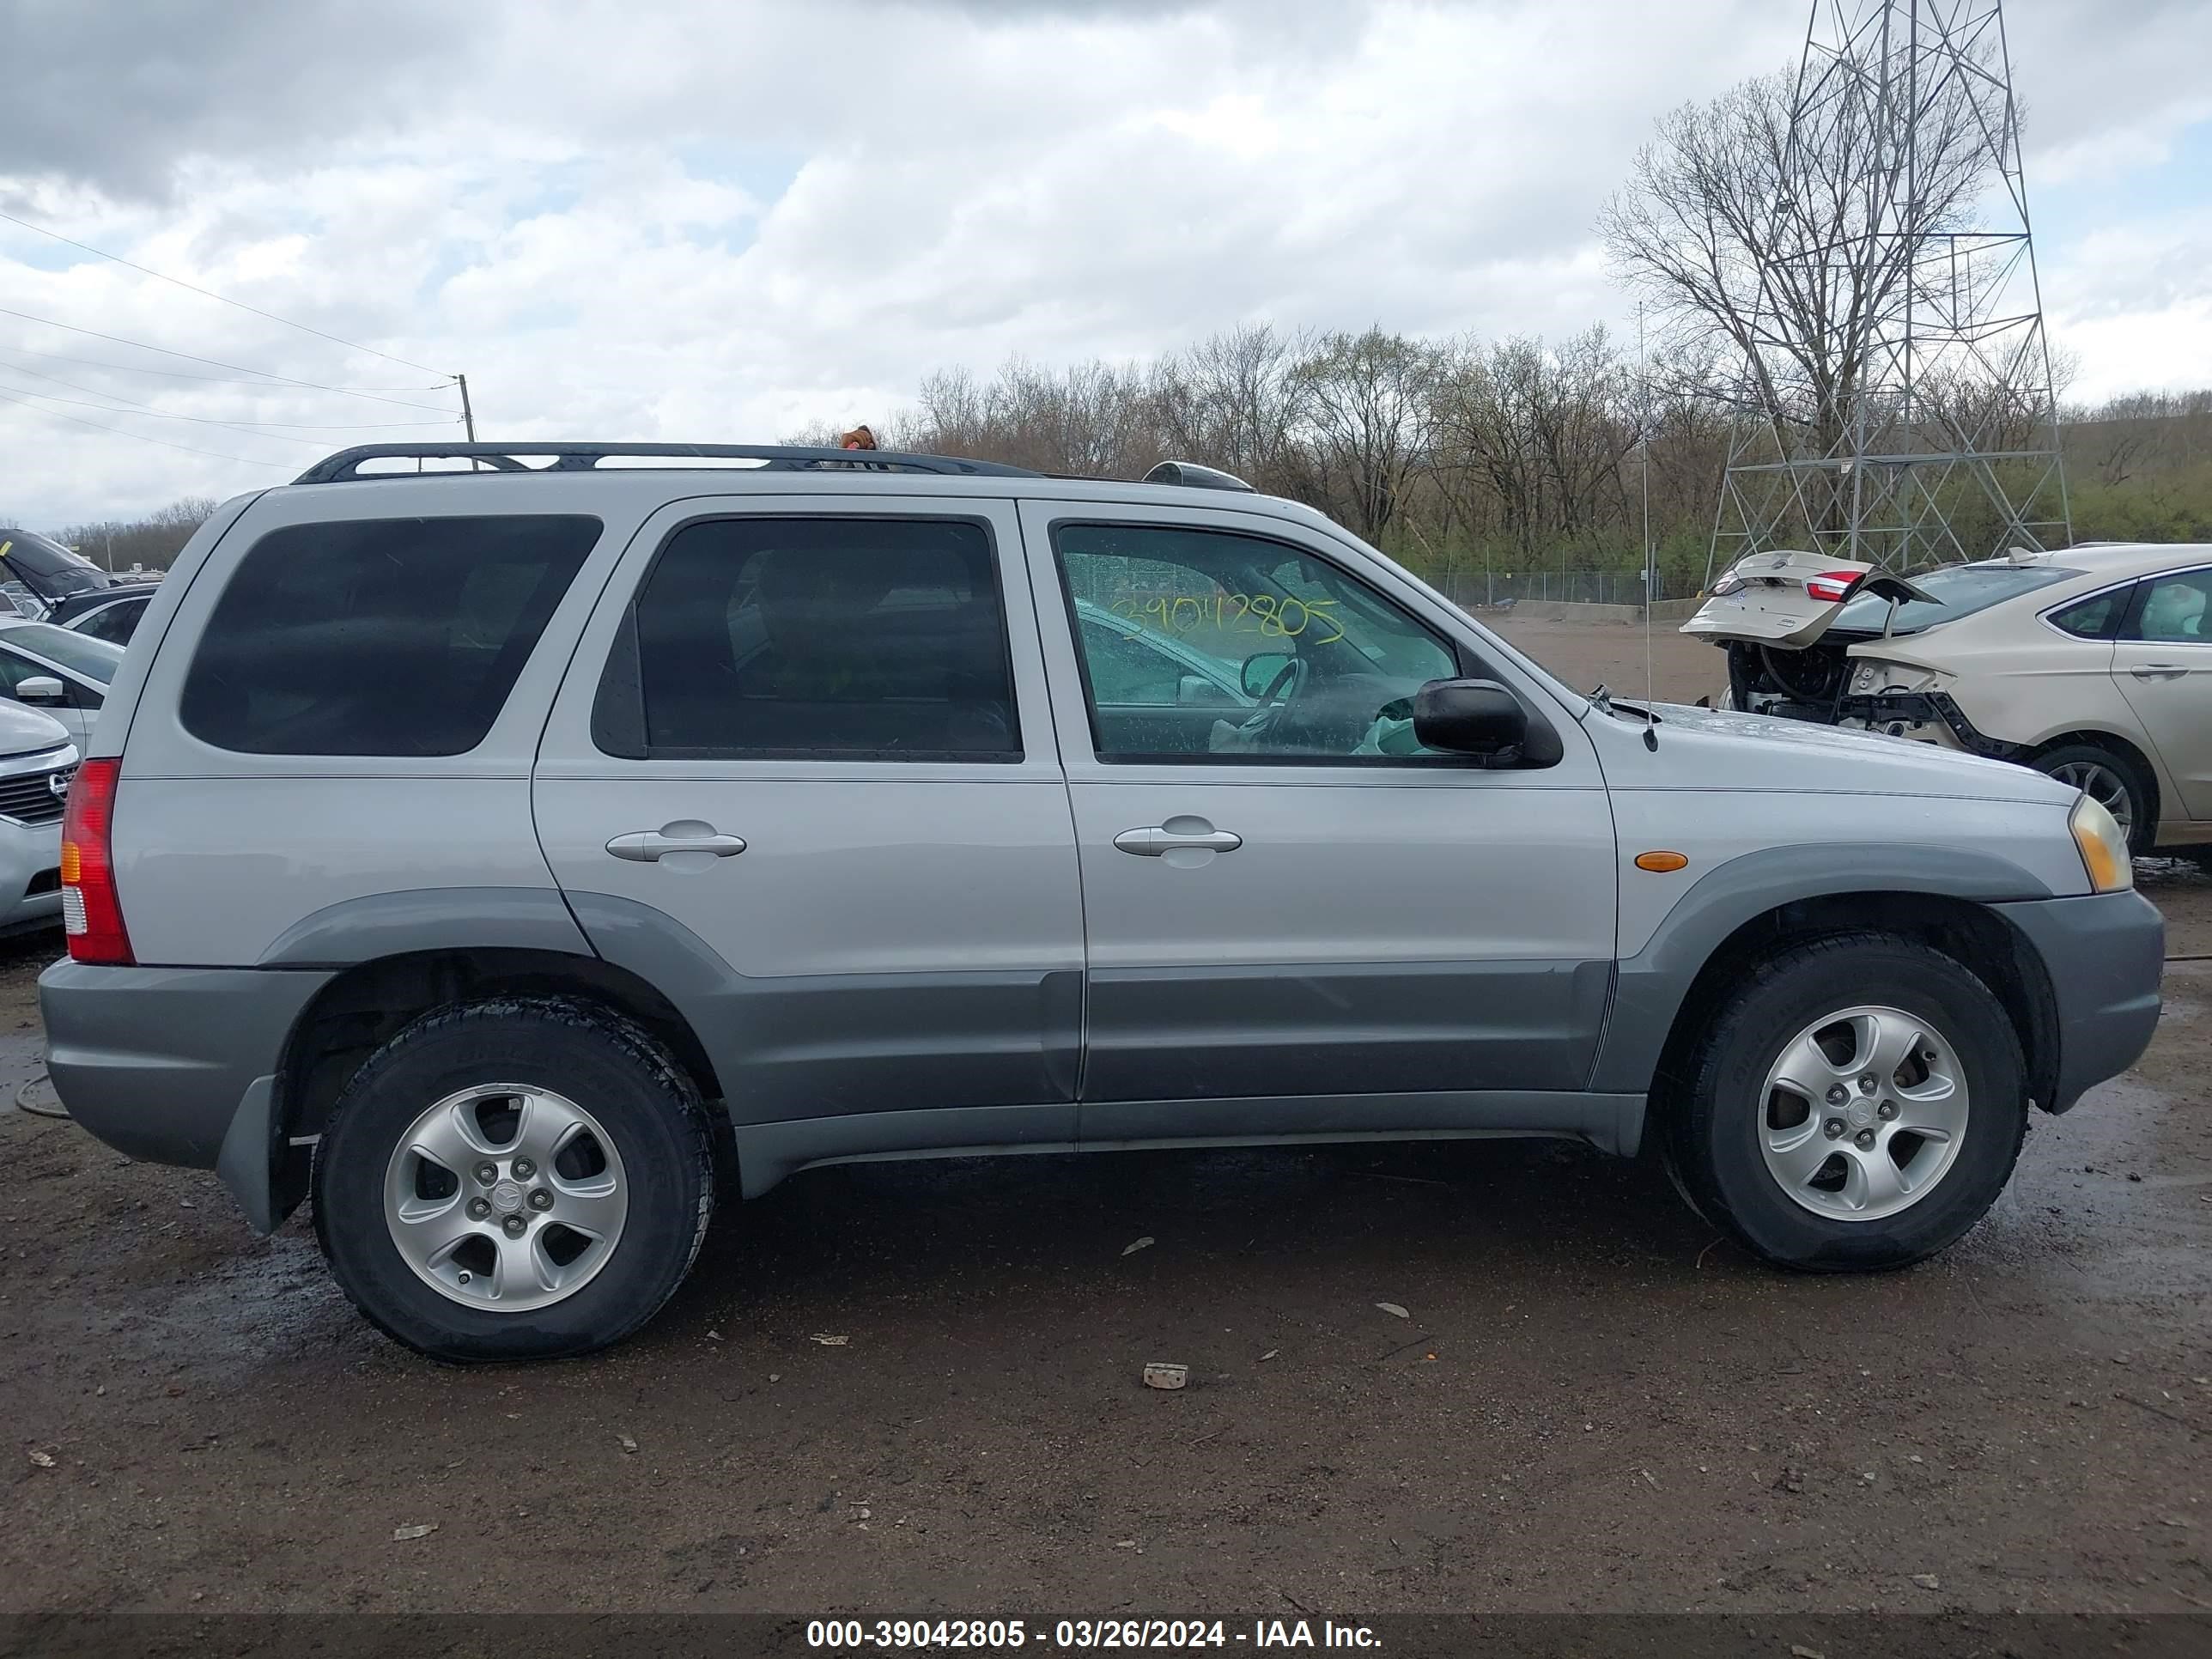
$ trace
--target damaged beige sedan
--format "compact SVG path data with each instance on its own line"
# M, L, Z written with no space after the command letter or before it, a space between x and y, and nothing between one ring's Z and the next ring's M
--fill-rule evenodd
M1736 562L1682 630L1726 649L1729 708L1875 732L2023 763L2081 788L2104 805L2126 830L2134 851L2212 849L2212 544L2089 544L2050 552L2026 552L1899 577L1863 562L1802 551L1759 552Z

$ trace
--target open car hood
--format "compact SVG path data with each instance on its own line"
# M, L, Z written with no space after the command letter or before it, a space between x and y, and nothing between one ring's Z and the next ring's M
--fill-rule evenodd
M1802 649L1823 635L1849 599L1869 592L1895 600L1925 599L1929 597L1910 582L1869 563L1807 551L1779 550L1749 554L1732 566L1714 586L1711 598L1679 631L1718 642L1736 640Z

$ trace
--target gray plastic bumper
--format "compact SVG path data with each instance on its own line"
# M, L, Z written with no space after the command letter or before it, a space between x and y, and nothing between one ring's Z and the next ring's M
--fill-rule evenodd
M1993 905L2039 955L2054 996L2058 1063L2049 1110L2066 1110L2089 1088L2130 1068L2148 1048L2159 1021L2164 945L2163 920L2156 908L2137 892L2131 891Z
M147 1161L217 1170L252 1224L264 1231L274 1224L270 1193L272 1085L289 1033L304 1006L333 976L330 971L95 966L64 960L48 968L40 980L40 1008L47 1036L49 1073L61 1101L78 1123L106 1144Z

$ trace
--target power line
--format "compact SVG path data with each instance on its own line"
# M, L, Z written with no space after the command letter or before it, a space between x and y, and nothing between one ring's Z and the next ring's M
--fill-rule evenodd
M175 443L92 422L58 410L44 409L0 392L0 401L16 404L33 412L72 422L77 424L190 453L203 455L251 465L289 469L293 464L245 458Z
M41 404L59 404L82 408L91 408L100 412L131 414L139 417L150 414L163 418L197 420L259 437L313 447L318 441L277 433L262 434L232 426L228 422L206 418L179 416L161 416L159 411L121 409L80 399L68 398L36 392L9 382L0 381L0 389L16 394L18 398L38 398Z
M154 270L127 258L88 245L2 210L0 219L208 298L355 350L434 374L440 371L331 334Z
M246 420L234 421L160 410L141 401L88 387L33 369L7 363L8 369L109 401L105 404L86 403L15 386L12 389L28 396L110 412L128 412L109 406L113 404L131 405L131 410L155 417L222 426L258 436L257 428L273 428L300 431L328 432L415 428L434 424L459 424L459 417L447 414L437 422L365 422L330 424ZM287 440L313 443L312 440Z
M268 378L240 379L203 375L137 365L124 365L100 360L89 360L12 345L0 349L10 354L27 356L117 372L153 375L210 384L246 386L268 386ZM351 395L375 395L381 392L442 391L453 384L451 376L433 385L394 386L377 388L337 387L327 389Z
M163 348L59 322L0 306L0 314L137 349L153 351L183 360L249 374L262 374L270 381L362 398L403 407L425 410L442 415L450 413L442 407L404 400L294 378Z

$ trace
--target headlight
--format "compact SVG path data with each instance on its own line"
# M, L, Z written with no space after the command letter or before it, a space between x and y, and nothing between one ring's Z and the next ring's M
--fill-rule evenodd
M2133 882L2132 866L2125 835L2108 809L2084 793L2070 811L2069 824L2094 891L2101 893L2131 888Z

